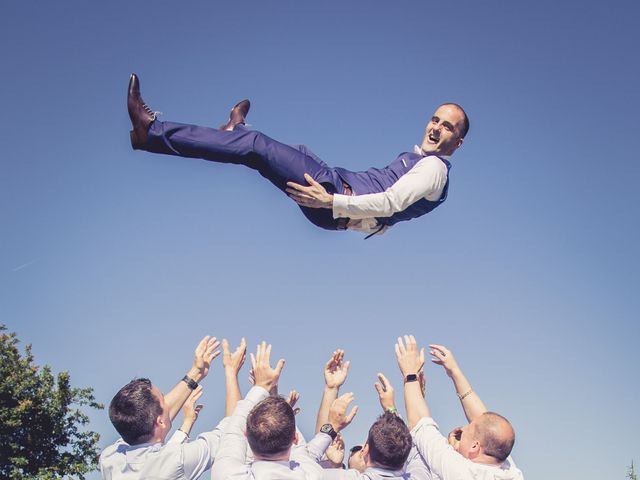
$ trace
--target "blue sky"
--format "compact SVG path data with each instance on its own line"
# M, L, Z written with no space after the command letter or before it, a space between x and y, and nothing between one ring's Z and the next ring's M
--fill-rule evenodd
M622 478L632 459L639 461L639 299L638 149L640 7L633 1L499 2L335 2L157 2L61 3L5 2L0 17L0 50L2 54L0 190L0 321L33 346L37 362L71 372L73 384L92 387L105 404L133 376L148 376L165 391L185 373L197 341L208 332L236 343L244 335L252 346L264 338L274 343L274 353L287 359L281 390L296 388L302 393L300 427L310 435L322 386L322 366L334 348L343 347L353 366L345 391L353 391L362 410L345 435L350 445L363 439L378 410L373 384L378 370L401 386L392 346L398 334L413 333L423 345L431 341L449 346L487 405L512 420L518 435L513 457L528 477ZM131 151L124 94L131 71L140 74L144 99L167 120L214 126L224 123L229 108L242 97L253 100L248 122L281 142L305 144L330 164L357 170L386 164L421 140L424 125L439 102L454 101L464 105L471 119L471 131L454 158L448 202L424 218L396 226L384 236L364 241L359 234L320 231L307 222L293 203L255 173L243 168ZM464 419L448 378L437 366L429 366L427 399L435 418L446 432ZM223 414L223 378L219 364L205 382L205 408L195 429L211 428ZM92 414L92 427L101 433L103 447L117 438L104 411Z

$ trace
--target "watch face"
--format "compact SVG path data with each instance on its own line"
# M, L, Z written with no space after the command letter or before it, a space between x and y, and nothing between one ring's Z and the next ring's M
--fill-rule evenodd
M334 439L337 434L331 425L332 424L326 424L322 426L320 430L321 432L330 435Z
M417 381L418 377L416 374L410 374L406 376L406 382L410 382Z

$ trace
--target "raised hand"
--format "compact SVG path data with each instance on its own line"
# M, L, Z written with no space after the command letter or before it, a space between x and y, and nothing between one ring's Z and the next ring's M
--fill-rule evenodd
M299 414L301 410L300 408L295 408L295 406L298 401L300 397L300 395L296 390L292 390L289 392L286 402L292 407L294 414L295 415Z
M286 192L299 206L314 208L333 208L333 195L328 193L324 187L313 179L310 175L305 173L304 178L310 186L304 186L294 182L287 182Z
M220 343L216 337L211 337L207 335L200 341L195 350L193 365L189 373L189 377L198 382L205 378L209 371L212 361L220 354L220 350L218 350Z
M450 350L443 346L435 344L430 344L430 353L434 358L430 359L434 363L443 366L448 376L452 378L454 374L460 371L459 367L454 356Z
M226 373L237 375L244 363L246 358L246 342L244 336L241 340L240 345L232 353L230 350L228 341L225 339L222 340L222 350L223 354L222 359L223 364Z
M382 373L378 373L379 382L376 382L374 386L378 394L380 403L382 407L385 412L390 411L394 412L395 410L394 390L393 387L389 381Z
M192 425L197 420L199 412L203 409L203 404L197 404L197 402L203 393L203 388L200 384L196 389L194 389L187 399L182 408L183 415L184 417L183 422ZM190 432L184 432L188 434Z
M256 354L251 353L252 370L255 381L255 385L263 388L268 391L272 391L277 386L280 375L285 363L285 359L280 359L277 363L275 369L270 366L271 344L267 344L264 341L257 346Z
M344 440L341 434L338 434L326 450L325 454L327 458L334 466L338 467L342 466L344 460L345 452L345 445Z
M411 374L415 374L418 375L424 364L425 358L425 352L424 348L419 350L414 335L404 335L404 342L402 337L398 337L395 347L396 356L399 367L404 377Z
M328 388L338 388L342 386L346 380L350 363L349 361L343 362L344 356L344 350L339 349L334 351L329 361L325 364L324 373L325 383Z
M329 415L329 422L337 433L338 432L344 429L350 424L357 413L358 409L358 406L354 406L349 414L347 414L347 410L350 403L353 401L354 397L353 393L347 393L334 400L330 408Z

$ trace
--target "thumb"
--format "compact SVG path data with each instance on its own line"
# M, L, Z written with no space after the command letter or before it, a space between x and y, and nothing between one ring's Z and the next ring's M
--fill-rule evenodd
M383 392L383 388L381 384L377 382L374 385L376 390L380 396Z
M284 359L280 359L277 364L275 368L275 371L278 376L279 376L285 364L285 360Z
M347 415L346 420L348 423L352 423L351 422L357 413L358 411L358 406L354 406L352 410L348 416Z

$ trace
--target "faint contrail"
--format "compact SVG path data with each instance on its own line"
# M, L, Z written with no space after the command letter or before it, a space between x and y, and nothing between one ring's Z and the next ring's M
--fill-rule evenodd
M33 259L35 260L30 261L12 269L12 272L16 272L25 268L33 264L39 260L37 259Z

